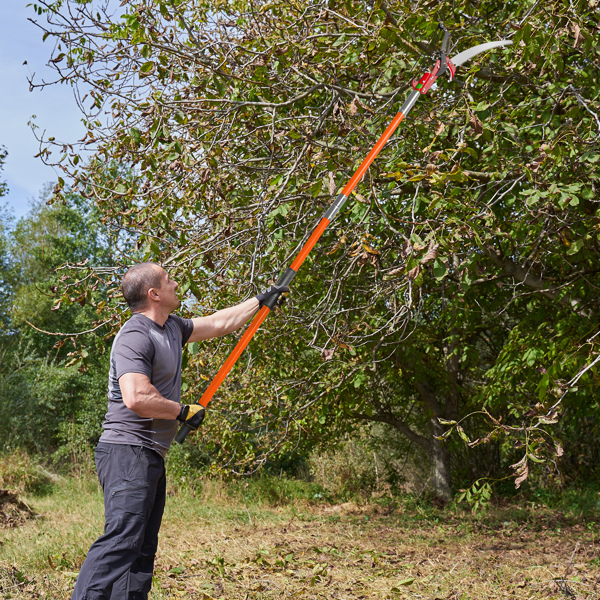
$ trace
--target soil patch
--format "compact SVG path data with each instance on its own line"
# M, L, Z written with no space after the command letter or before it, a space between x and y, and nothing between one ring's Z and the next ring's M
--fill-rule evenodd
M0 528L5 528L18 527L34 516L33 511L22 501L18 499L17 495L7 490L0 489Z

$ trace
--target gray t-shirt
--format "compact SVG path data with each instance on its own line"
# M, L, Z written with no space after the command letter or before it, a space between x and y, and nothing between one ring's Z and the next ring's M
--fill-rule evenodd
M149 377L150 381L164 397L180 403L182 348L189 338L193 330L193 321L170 314L163 327L140 313L134 313L117 334L111 349L108 392L108 408L103 426L103 432L100 441L109 443L139 445L155 450L164 457L177 431L179 423L175 420L145 418L141 417L125 406L118 379L126 373L140 373Z

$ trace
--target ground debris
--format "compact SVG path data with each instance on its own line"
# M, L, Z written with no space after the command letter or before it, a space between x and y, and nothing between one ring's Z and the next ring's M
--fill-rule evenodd
M18 527L34 516L34 512L22 501L14 494L7 490L0 489L0 528L5 528Z
M503 520L480 528L478 521L468 523L452 518L435 523L406 520L397 512L392 516L349 503L310 511L282 525L265 519L246 526L235 524L228 530L199 526L194 536L202 543L197 548L205 557L203 562L204 590L220 581L223 598L269 600L283 598L312 598L356 600L363 598L387 600L408 599L519 598L561 600L572 599L600 600L600 587L593 584L600 575L600 561L593 531L586 531L579 525L559 522L556 530L539 528L536 523ZM176 546L175 536L169 541Z
M328 600L460 600L481 599L600 600L600 532L596 522L583 523L561 517L511 506L477 518L466 512L428 509L416 514L396 509L390 514L365 505L338 505L338 510L325 510L324 506L303 506L292 509L255 507L250 521L246 505L198 504L196 498L171 497L160 538L151 600L289 600L293 599ZM97 495L96 527L77 542L77 553L64 544L81 528L81 514L75 520L72 507L79 507L81 503L69 504L68 512L42 511L46 519L36 519L20 529L6 530L4 544L0 543L0 598L62 600L68 598L85 552L101 528L101 495ZM39 549L40 540L50 547L34 569L23 558L15 562L11 549L18 539L25 549ZM191 506L198 514L193 520L186 517Z

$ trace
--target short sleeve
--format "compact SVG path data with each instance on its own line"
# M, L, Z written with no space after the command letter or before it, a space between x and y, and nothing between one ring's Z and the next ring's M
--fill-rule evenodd
M123 375L127 373L140 373L146 375L151 379L152 371L152 362L154 355L154 347L148 335L138 330L122 330L115 342L112 352L115 363L116 376L117 380Z
M180 329L182 337L182 347L186 344L190 337L193 331L194 326L192 320L179 317L175 315L171 315Z

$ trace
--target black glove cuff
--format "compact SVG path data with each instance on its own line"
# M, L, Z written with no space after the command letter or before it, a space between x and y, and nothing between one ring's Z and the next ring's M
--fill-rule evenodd
M189 412L189 405L182 405L181 408L179 415L175 418L181 422L185 422L188 414Z
M279 300L279 299L283 293L289 292L289 286L284 286L272 285L266 290L257 295L256 298L259 302L260 307L266 306L271 309L273 309Z

